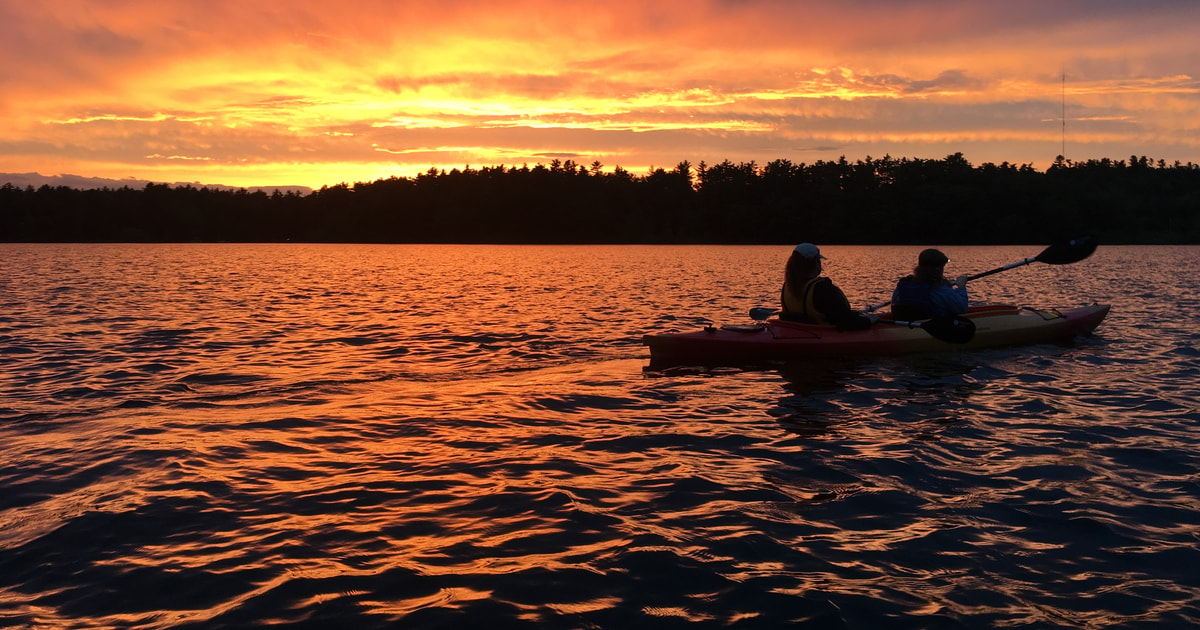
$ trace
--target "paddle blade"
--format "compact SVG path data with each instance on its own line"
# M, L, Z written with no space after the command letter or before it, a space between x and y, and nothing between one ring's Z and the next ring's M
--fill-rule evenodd
M1058 265L1075 263L1089 257L1096 249L1098 245L1097 239L1089 235L1053 244L1047 248L1036 257L1036 261L1047 264Z
M931 319L921 324L920 328L935 338L948 343L961 344L970 342L974 337L976 330L976 325L973 320L959 315L947 315Z
M764 307L755 307L750 309L749 314L750 318L757 321L764 321L779 312L775 309Z

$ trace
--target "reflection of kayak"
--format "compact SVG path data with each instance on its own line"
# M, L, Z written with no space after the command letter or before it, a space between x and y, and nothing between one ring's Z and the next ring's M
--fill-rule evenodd
M647 334L642 342L649 346L652 364L677 364L681 362L714 363L789 359L820 355L884 355L978 349L1005 346L1067 341L1078 335L1089 333L1099 325L1109 312L1109 305L1040 309L1002 305L973 306L966 315L975 323L975 335L967 343L951 343L937 339L925 330L901 323L878 323L863 331L838 332L833 326L804 324L775 320L749 325L710 326L696 332Z

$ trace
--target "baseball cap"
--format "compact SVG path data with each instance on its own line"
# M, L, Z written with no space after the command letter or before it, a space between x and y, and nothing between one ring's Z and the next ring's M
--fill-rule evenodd
M794 253L803 257L813 259L821 259L825 258L820 252L819 248L814 244L805 242L798 245L793 249Z
M950 260L940 249L924 249L919 255L918 264L923 266L936 267L943 266Z

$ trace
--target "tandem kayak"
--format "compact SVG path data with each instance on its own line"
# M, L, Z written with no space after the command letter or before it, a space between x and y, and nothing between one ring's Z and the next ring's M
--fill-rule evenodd
M1110 309L1109 305L1041 309L1008 305L989 304L971 307L964 316L974 322L974 334L965 343L954 343L937 338L917 323L880 321L867 330L840 332L834 326L797 323L773 319L762 323L743 325L710 326L695 332L646 334L642 342L650 348L652 365L691 363L712 364L730 364L763 361L784 361L812 356L863 356L970 350L1007 346L1068 341L1078 335L1090 333L1104 320Z

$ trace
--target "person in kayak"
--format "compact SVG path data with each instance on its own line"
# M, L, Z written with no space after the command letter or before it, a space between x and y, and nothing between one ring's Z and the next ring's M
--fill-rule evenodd
M781 291L781 312L778 318L788 321L816 324L831 324L844 331L867 329L877 320L877 316L864 314L852 309L844 293L828 278L821 275L823 270L821 261L826 257L821 255L818 247L811 243L801 243L795 247L787 262L785 270L785 281Z
M949 259L944 253L936 249L925 249L919 254L918 263L911 274L900 279L893 292L891 303L893 316L899 319L925 319L942 316L963 314L968 310L967 275L960 275L953 283L944 277L944 268Z

